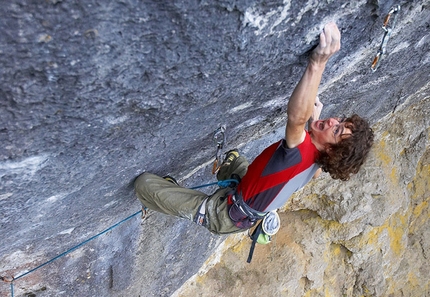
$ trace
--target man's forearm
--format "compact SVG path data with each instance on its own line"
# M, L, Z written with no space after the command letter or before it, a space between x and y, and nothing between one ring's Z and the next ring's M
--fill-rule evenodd
M309 62L305 71L302 77L293 92L288 103L287 110L288 117L290 122L293 122L298 125L304 124L308 121L312 114L314 108L315 100L321 80L325 67L325 63L317 63Z

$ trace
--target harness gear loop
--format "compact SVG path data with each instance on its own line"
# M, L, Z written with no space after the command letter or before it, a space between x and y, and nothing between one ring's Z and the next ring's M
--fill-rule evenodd
M213 139L217 147L216 153L215 155L215 159L212 170L212 174L214 174L218 171L221 166L222 161L221 160L222 153L222 149L226 141L226 137L225 133L226 127L225 125L222 125L214 131Z
M384 34L380 45L378 49L377 53L374 58L371 67L372 71L375 72L379 66L382 55L386 53L386 46L397 21L398 12L400 11L400 5L394 5L390 10L384 20L382 28L384 30ZM392 22L389 21L392 20ZM391 17L394 16L393 18Z

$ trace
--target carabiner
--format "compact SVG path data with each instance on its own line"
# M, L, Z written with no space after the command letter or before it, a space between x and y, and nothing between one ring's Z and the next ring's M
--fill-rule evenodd
M391 28L394 28L396 22L397 14L400 10L400 5L394 5L390 10L384 20L382 28L385 30L386 30L392 15L394 14L394 20L391 26Z
M222 125L214 131L213 139L216 145L222 147L225 141L225 133L226 127L223 125Z
M215 174L219 169L221 165L221 163L222 149L226 141L226 137L225 132L226 128L225 125L221 126L215 130L213 137L213 139L217 147L215 158L212 170L212 174Z

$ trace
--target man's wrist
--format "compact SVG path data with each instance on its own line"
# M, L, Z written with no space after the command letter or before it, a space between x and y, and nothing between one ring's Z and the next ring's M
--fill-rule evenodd
M312 71L324 71L327 61L318 61L311 58L309 61L308 66Z

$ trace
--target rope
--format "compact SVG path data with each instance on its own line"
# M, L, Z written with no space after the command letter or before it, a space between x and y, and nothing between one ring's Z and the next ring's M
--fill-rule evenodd
M238 184L238 180L234 179L226 179L228 180L223 180L216 182L211 183L198 186L196 186L189 189L196 189L200 188L205 187L216 185L223 188L230 186L232 186L232 183L237 184Z
M124 219L108 228L101 232L95 235L75 246L55 257L48 261L47 261L36 267L27 272L20 275L16 277L12 277L11 286L11 296L14 297L14 291L13 282L17 280L41 268L44 266L49 264L53 262L59 258L64 256L89 242L98 237L102 235L116 227L126 221L143 212L141 210L137 212Z
M2 280L6 282L10 282L11 297L14 297L14 282L19 279L47 265L64 256L68 254L91 241L96 238L104 234L139 214L143 214L143 210L139 210L139 211L122 220L101 232L95 235L62 253L53 258L26 272L16 277L6 277L0 276L0 280ZM194 189L216 185L224 188L233 185L231 183L238 184L238 181L234 179L225 180L193 187L190 189Z

